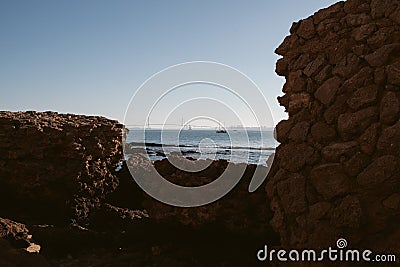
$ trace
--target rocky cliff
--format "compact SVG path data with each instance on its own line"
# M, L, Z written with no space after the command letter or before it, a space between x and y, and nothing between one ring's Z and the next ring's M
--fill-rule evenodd
M118 181L114 172L122 158L122 125L116 121L112 121L102 117L58 114L54 112L39 113L35 112L0 112L0 207L1 215L23 221L68 224L74 221L85 224L91 210L96 209L103 198L117 187Z
M278 123L277 134L280 144L276 155L273 170L266 188L274 215L271 224L280 235L282 245L288 247L324 247L333 246L339 237L345 237L353 247L370 248L376 251L390 250L400 253L400 231L398 224L400 217L400 74L400 2L396 0L349 0L318 11L312 16L293 24L289 35L275 51L283 57L276 63L276 72L287 79L283 88L284 96L279 98L280 104L284 106L289 115L289 119Z
M58 114L53 112L0 112L0 265L59 266L129 266L133 265L182 266L236 265L245 266L256 264L256 252L262 245L279 246L269 225L279 233L281 246L291 248L326 248L334 245L338 237L346 238L352 247L400 253L400 231L398 224L400 217L400 85L400 2L393 0L348 0L319 11L312 16L293 25L288 36L276 51L282 58L277 62L276 72L287 79L283 89L285 95L278 100L287 110L290 119L278 123L276 136L280 142L266 187L268 199L261 190L249 195L247 187L256 166L247 166L243 179L234 190L218 202L199 208L178 208L165 205L145 195L132 179L125 163L119 172L114 171L122 159L122 124L100 117ZM215 161L207 169L194 175L174 168L166 159L155 163L155 168L169 181L188 186L211 182L226 169L227 161ZM22 248L34 250L38 248L40 243L42 255L27 254Z
M146 195L133 179L125 162L119 166L123 158L122 151L123 126L117 122L100 117L60 114L53 112L0 112L0 265L11 266L145 266L149 265L168 266L250 265L256 263L254 252L268 239L275 245L278 239L268 223L272 216L265 193L261 190L249 195L248 186L256 166L243 166L246 170L243 178L236 188L220 201L198 208L175 208L159 202ZM215 161L203 171L195 174L179 170L165 159L154 164L155 169L167 179L175 183L192 186L210 182L218 178L228 165L226 161ZM144 171L153 164L149 160L138 163L138 171ZM140 159L144 155L135 155ZM130 160L137 160L133 155Z

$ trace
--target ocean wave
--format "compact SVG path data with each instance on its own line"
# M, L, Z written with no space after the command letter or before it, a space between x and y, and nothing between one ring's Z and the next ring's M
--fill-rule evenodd
M197 148L198 146L179 144L181 145L171 144L165 144L149 142L144 143L138 142L132 142L128 144L133 148L134 147L139 147L143 148L144 147L148 148L153 147L159 147L184 148ZM212 146L202 146L205 148L215 148L219 150L227 149L228 150L237 150L241 149L246 150L269 150L271 151L277 149L274 147L256 147L236 146L216 146L218 147Z
M191 147L193 146L185 145L167 144L156 143L150 142L142 143L144 142L132 142L127 144L131 146L132 147L144 147L142 146L149 147L183 147Z

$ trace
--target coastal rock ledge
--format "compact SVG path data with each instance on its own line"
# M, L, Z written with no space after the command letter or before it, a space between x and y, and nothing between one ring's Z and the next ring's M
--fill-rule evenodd
M283 57L276 63L276 73L287 78L283 89L284 95L278 99L290 117L277 125L278 148L273 168L266 189L274 215L271 224L280 235L282 245L286 247L324 248L335 246L337 238L345 238L351 247L372 249L376 252L385 251L400 253L400 120L400 0L347 0L318 11L312 16L293 24L289 35L275 52Z
M103 198L117 187L118 180L114 171L123 158L122 151L122 132L123 126L117 122L101 117L60 114L53 112L30 112L0 112L0 215L22 221L52 224L86 223L91 210L96 209Z
M253 253L267 240L275 246L279 239L268 223L272 216L263 189L249 195L248 185L256 169L255 165L241 165L245 171L242 179L235 188L220 201L198 208L180 208L161 203L147 195L136 183L129 171L145 171L153 167L169 181L188 186L196 186L216 180L227 168L228 162L223 160L215 160L204 170L195 174L178 169L165 159L154 163L141 154L131 156L127 162L145 158L146 162L139 160L136 169L123 160L122 138L126 132L119 122L100 117L65 114L53 112L12 112L0 111L0 266L211 266L250 266L258 262Z

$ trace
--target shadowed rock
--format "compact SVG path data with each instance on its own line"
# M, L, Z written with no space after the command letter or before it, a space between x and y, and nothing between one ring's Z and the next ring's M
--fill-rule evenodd
M84 223L92 209L96 209L102 199L119 184L114 171L122 158L122 125L116 121L112 121L102 117L96 117L65 114L58 114L54 112L20 112L16 113L8 112L0 112L0 132L2 139L0 146L0 173L0 215L26 220L51 223L69 223L73 220Z
M318 11L312 16L292 25L291 33L275 51L283 57L276 63L276 73L286 77L286 83L283 88L284 96L277 98L289 114L289 119L278 124L277 135L280 142L266 189L274 215L271 224L280 235L282 245L290 248L297 247L307 248L333 246L337 239L343 237L354 247L366 247L381 251L400 253L398 223L400 214L399 199L400 125L399 84L400 40L400 7L397 0L349 0Z

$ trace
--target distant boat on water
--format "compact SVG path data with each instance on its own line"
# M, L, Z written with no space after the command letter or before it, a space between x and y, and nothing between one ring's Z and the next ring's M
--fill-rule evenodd
M218 128L216 131L216 133L226 133L228 132L224 129L226 128L221 128L220 124Z

